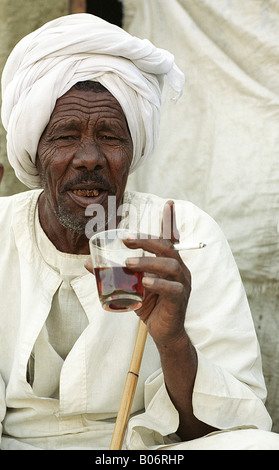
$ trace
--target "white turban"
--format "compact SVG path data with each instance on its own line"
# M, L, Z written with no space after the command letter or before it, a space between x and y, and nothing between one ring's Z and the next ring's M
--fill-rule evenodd
M74 14L53 20L24 38L15 46L8 59L2 75L2 120L7 133L7 148L8 158L18 178L30 188L40 187L40 179L35 165L38 142L49 121L57 100L79 81L91 80L98 81L118 100L126 116L133 143L133 157L130 172L135 170L139 164L151 155L158 139L161 103L161 99L166 77L178 96L182 93L184 82L184 75L175 64L173 55L162 49L157 48L147 40L142 40L132 36L120 28L90 14Z

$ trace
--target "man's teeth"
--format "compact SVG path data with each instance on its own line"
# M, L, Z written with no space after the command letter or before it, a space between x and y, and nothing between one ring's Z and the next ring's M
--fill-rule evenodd
M77 196L93 197L97 197L99 195L100 191L97 189L90 190L82 189L77 189L72 191L74 192L72 193L79 195Z

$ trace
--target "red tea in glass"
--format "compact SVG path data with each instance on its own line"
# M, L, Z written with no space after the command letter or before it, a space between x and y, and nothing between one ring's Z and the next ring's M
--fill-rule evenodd
M144 251L140 248L131 249L126 246L124 240L131 235L128 230L120 229L113 229L97 233L91 237L89 244L100 301L104 310L119 312L124 312L136 310L142 306L144 288L142 282L143 273L136 272L126 267L127 258L134 257L139 258L144 256Z
M105 310L122 312L134 310L141 308L143 296L143 288L142 281L143 273L131 271L129 268L118 266L112 267L103 267L95 268L94 270L96 278L99 296L102 306Z

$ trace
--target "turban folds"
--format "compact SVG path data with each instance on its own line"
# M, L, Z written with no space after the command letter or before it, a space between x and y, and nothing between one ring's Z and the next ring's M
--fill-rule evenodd
M7 148L8 158L18 178L30 188L40 187L40 179L35 165L38 142L49 121L57 100L79 81L94 80L99 82L112 93L121 105L127 120L133 143L133 157L130 172L134 171L138 165L151 155L158 139L162 91L167 80L178 96L182 93L185 77L175 64L173 55L162 49L157 48L146 39L142 40L132 36L120 28L90 14L74 14L55 19L25 37L15 46L8 59L2 75L2 121L7 133Z

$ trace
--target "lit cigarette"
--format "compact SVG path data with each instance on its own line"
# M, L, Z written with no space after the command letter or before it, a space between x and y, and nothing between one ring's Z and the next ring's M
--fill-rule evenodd
M192 245L183 244L183 243L174 244L173 246L175 250L180 251L187 250L191 250L200 249L206 247L206 244L201 242L200 243Z

